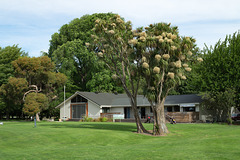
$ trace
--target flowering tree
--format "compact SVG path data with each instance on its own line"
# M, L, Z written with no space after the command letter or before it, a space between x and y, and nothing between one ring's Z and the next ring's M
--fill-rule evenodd
M192 50L194 46L195 39L188 37L181 37L179 36L177 27L171 27L170 24L162 23L158 23L153 25L152 24L145 28L145 32L142 27L134 31L134 38L128 42L142 53L142 57L141 61L142 65L142 73L146 80L146 84L144 89L145 95L149 100L152 105L152 107L154 118L154 122L153 135L162 135L169 132L165 123L164 104L165 100L170 90L174 88L176 85L181 83L181 80L186 80L186 72L190 72L189 62L195 59L195 60L202 61L202 58L192 57Z
M197 58L196 56L192 56L192 49L196 46L194 45L195 39L188 37L181 37L179 36L177 27L171 27L170 24L161 23L155 24L145 28L139 28L136 30L132 30L131 22L124 22L119 15L109 19L108 21L104 20L96 20L96 24L94 30L97 35L93 35L95 50L97 54L108 66L114 73L113 78L117 78L120 79L125 90L131 101L138 129L138 132L146 132L141 123L138 115L136 98L141 76L145 77L145 85L144 89L145 95L149 100L152 107L154 118L154 122L153 135L161 135L169 132L165 124L164 103L166 98L170 90L172 89L183 80L186 80L186 72L190 72L189 62L195 60L202 61L202 58ZM91 45L87 43L86 46Z
M141 122L138 114L137 105L137 93L139 86L140 78L141 52L137 52L132 45L129 44L129 42L133 37L132 27L131 22L125 22L119 15L115 15L115 16L107 20L99 19L96 20L96 24L94 30L96 35L92 35L94 48L97 54L105 63L113 73L112 78L120 80L125 91L130 100L132 108L133 109L137 127L137 132L140 133L147 132L143 126ZM88 46L91 44L87 43L85 44Z

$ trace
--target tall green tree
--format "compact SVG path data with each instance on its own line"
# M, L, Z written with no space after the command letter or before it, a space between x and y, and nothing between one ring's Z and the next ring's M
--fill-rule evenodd
M8 78L14 75L14 69L11 63L13 61L17 59L22 56L27 56L28 54L21 49L18 45L12 45L14 46L9 46L2 48L0 46L0 86L1 86L8 83ZM7 114L7 119L9 118L9 114L14 111L13 109L18 107L13 104L12 105L11 110L10 110L9 106L6 105L10 103L8 102L6 102L6 96L5 98L3 94L1 95L0 96L0 119L5 115ZM15 113L18 113L18 110L16 110Z
M7 83L9 77L12 76L13 76L14 70L12 65L11 62L17 59L21 56L27 56L28 54L26 52L22 51L22 49L17 46L19 45L12 45L14 46L9 46L2 48L0 46L0 86L5 83Z
M124 90L120 87L116 87L115 82L111 79L106 80L98 77L99 75L102 77L107 77L111 76L108 71L107 72L103 63L98 63L96 55L92 52L88 50L85 45L86 42L91 42L91 34L93 33L92 29L94 28L95 24L95 20L99 18L106 19L113 16L113 13L101 14L86 15L80 18L77 18L73 20L68 24L63 25L60 29L58 33L54 33L50 42L50 47L48 53L48 55L56 65L56 70L67 75L69 79L70 83L68 83L66 88L75 87L70 91L75 92L74 89L85 91L100 91L104 92L109 91L114 91L121 92ZM103 85L99 88L98 84ZM67 86L71 83L72 85Z
M5 105L5 109L6 119L8 120L11 114L20 116L22 112L21 111L23 102L22 97L23 99L24 92L26 92L28 88L28 85L26 79L22 78L20 78L10 77L7 83L2 85L0 88L0 93L3 98Z
M25 78L28 84L28 90L24 93L23 98L24 102L25 101L25 97L29 97L28 94L33 93L31 92L35 93L38 98L38 96L42 97L41 93L42 94L43 94L47 97L49 102L56 98L57 93L56 91L57 89L65 84L67 80L67 78L64 74L55 72L55 66L54 64L49 57L45 56L40 57L36 58L23 57L16 60L12 63L14 67L15 71L15 76L19 78ZM29 103L24 106L25 107L23 111L26 111L26 113L31 113L33 112L28 112L26 108L36 103ZM39 112L35 115L37 116L37 120L39 121L39 117L38 116L41 110L46 109L46 107L42 108L38 108ZM40 107L44 105L36 105ZM35 99L31 99L31 102ZM37 97L36 100L38 99Z
M240 74L240 33L238 32L237 32L232 35L228 35L223 41L219 40L215 45L214 47L210 46L209 49L206 45L206 47L203 51L204 55L204 61L197 69L198 74L199 72L199 77L195 80L198 84L199 88L199 90L203 92L207 91L220 92L225 92L227 88L235 89L236 93L236 106L240 108L240 82L239 84Z

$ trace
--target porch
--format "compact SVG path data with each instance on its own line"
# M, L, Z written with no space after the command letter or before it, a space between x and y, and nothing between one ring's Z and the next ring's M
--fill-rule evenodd
M166 121L169 122L170 118L170 117L174 117L174 119L175 119L177 123L193 123L198 121L199 119L199 112L166 112L165 115L166 115L165 118L166 116ZM135 119L133 118L127 118L123 119L116 119L115 122L135 122ZM117 112L115 113L101 113L101 117L106 117L112 119L114 114L122 114ZM146 122L148 120L146 119L148 116L152 117L152 114L146 114L146 118L142 118L141 120L142 122Z

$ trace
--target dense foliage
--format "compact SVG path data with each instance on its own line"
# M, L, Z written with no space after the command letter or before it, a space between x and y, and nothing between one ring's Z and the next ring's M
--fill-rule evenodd
M205 111L206 112L212 116L213 120L213 122L220 122L218 121L232 123L231 116L231 110L235 105L235 94L236 94L234 90L227 88L224 92L218 91L213 91L202 93L203 102L203 106Z
M106 67L103 63L99 63L95 54L87 49L85 45L86 42L91 42L91 34L93 33L92 29L95 25L95 20L99 18L106 19L114 15L110 13L105 14L100 14L86 15L80 18L76 18L69 23L64 25L60 28L59 33L54 33L50 42L50 46L49 50L48 55L53 61L56 65L56 70L62 73L66 74L69 80L66 87L68 89L65 91L73 93L77 90L84 91L112 92L121 92L124 90L122 88L117 86L115 82L110 78L111 74L105 69Z
M230 115L229 111L231 107L240 107L240 74L239 70L240 66L240 35L238 31L232 35L228 35L223 41L219 40L213 48L212 45L209 49L207 46L203 52L204 62L198 66L197 65L196 71L198 72L198 76L196 77L191 85L195 84L195 89L201 92L207 92L203 95L205 95L206 103L211 102L212 106L211 107L212 112L211 113L212 117L217 121L226 121L230 119Z
M23 95L23 99L24 101L26 96L26 102L24 106L23 111L27 114L33 115L34 114L38 114L43 110L48 108L48 104L50 102L57 97L57 88L61 87L66 83L67 79L65 75L61 73L57 73L54 71L55 67L54 63L52 62L50 58L46 56L42 56L42 57L33 58L25 57L20 58L12 62L13 65L15 69L15 76L18 78L22 78L26 79L27 82L29 87L28 91ZM35 95L31 94L32 92L36 94ZM47 100L49 102L45 104ZM42 98L45 96L47 98Z
M0 86L1 86L10 82L9 81L8 78L14 75L14 69L11 63L13 61L17 59L22 56L26 56L29 55L17 46L19 45L12 45L14 46L9 46L2 48L0 46ZM18 110L19 106L21 109L21 106L13 104L14 103L12 100L8 100L5 93L1 92L0 97L0 119L4 116L2 115L6 115L7 120L8 119L10 115L16 115L20 116L21 114L21 110L19 114ZM12 107L10 109L10 103ZM6 88L7 86L3 87Z
M204 53L204 62L199 66L198 70L200 74L200 78L198 79L201 85L200 91L225 91L226 88L232 88L237 90L235 91L240 91L240 82L239 84L240 74L239 70L240 66L240 34L235 32L232 36L230 35L226 37L224 41L218 41L214 47L207 48L203 51Z
M49 105L48 103L55 99L58 95L57 89L63 86L66 82L67 78L64 74L55 72L55 66L52 62L50 58L46 56L35 58L34 56L33 58L27 57L20 57L10 63L15 73L12 73L12 77L8 77L7 83L3 84L0 88L1 98L4 103L1 103L2 108L1 110L6 117L9 118L9 115L13 115L15 116L22 117L23 115L22 110L26 114L32 115L34 114L38 114L42 111L47 109ZM22 107L25 100L24 109ZM41 98L45 96L47 98Z

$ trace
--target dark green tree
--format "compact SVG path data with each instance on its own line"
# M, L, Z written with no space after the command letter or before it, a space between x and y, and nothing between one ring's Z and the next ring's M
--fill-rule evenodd
M206 92L204 91L215 92L225 92L227 88L234 89L236 94L236 107L240 106L240 78L240 33L238 31L232 35L228 35L223 41L219 40L214 47L210 46L210 48L206 47L203 51L204 55L203 54L204 62L197 67L197 72L199 73L199 77L195 79L195 83L198 83L199 91Z
M6 118L9 119L10 114L20 116L22 112L21 110L23 102L23 98L22 100L24 94L27 90L28 89L28 85L26 79L22 78L20 78L10 77L7 83L2 85L0 88L0 93L3 100L5 104L4 111L5 109Z
M204 109L209 111L209 113L212 117L214 122L219 122L219 121L223 122L227 122L230 124L232 124L231 115L231 110L235 105L235 94L236 96L235 90L228 88L223 92L221 91L213 91L202 93L202 97L204 101L203 100L203 105Z
M8 83L8 79L9 77L14 75L14 69L11 63L13 61L17 59L22 56L27 56L28 54L21 49L18 45L12 45L14 46L9 46L2 48L0 46L0 86L1 86ZM10 111L9 106L7 106L8 102L4 101L8 99L2 95L0 95L0 119L5 115L7 114L7 118L9 118L9 115L12 112L18 113L18 111L11 110L11 112ZM18 108L15 104L12 104L12 105L11 109ZM8 111L5 110L7 109Z
M12 46L8 46L4 48L1 48L0 46L0 86L5 83L7 83L9 77L12 76L13 76L14 70L12 65L11 62L17 59L21 56L27 56L28 54L26 52L22 51L22 49L17 46L19 45L14 45Z
M113 16L113 13L101 14L86 15L80 18L81 19L77 18L73 20L68 24L63 25L60 29L58 33L54 33L50 42L50 47L48 52L48 56L56 63L56 70L67 75L70 81L66 86L71 92L75 92L76 90L87 91L103 91L101 92L114 91L121 92L124 90L119 87L114 87L116 86L115 82L111 79L106 79L98 77L100 76L106 78L110 76L103 63L98 63L96 55L92 52L87 49L85 43L87 42L91 42L91 36L93 32L92 30L95 25L95 20L99 18L106 19ZM101 87L97 86L101 83ZM73 90L68 88L73 87ZM68 84L72 84L72 85L68 86Z

